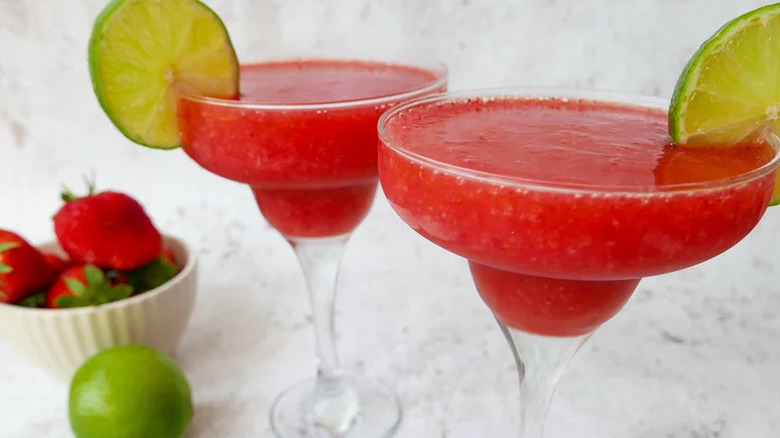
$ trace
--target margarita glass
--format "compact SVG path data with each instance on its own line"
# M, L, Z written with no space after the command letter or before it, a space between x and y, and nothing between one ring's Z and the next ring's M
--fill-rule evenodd
M299 383L281 395L275 403L271 416L273 430L282 438L322 436L357 436L371 438L392 435L400 421L401 409L396 396L381 383L344 373L339 365L334 332L334 311L337 275L342 251L351 233L367 214L374 198L377 184L377 120L389 108L404 101L446 91L447 69L439 63L395 63L327 58L282 60L241 65L241 96L235 100L190 96L179 100L178 116L184 151L202 167L218 175L250 186L263 215L292 245L301 265L311 298L319 364L316 378Z
M380 118L379 176L384 191L395 212L418 233L438 245L468 259L476 287L497 320L513 349L520 378L522 438L541 438L545 418L556 387L566 365L591 334L624 306L643 277L668 273L706 261L733 246L753 229L769 205L778 164L777 141L773 133L762 133L744 144L681 149L668 143L667 100L633 95L552 89L509 89L477 93L459 93L422 99L394 108Z

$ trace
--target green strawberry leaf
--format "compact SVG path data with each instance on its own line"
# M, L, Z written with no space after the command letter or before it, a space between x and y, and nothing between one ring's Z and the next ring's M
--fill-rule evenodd
M133 287L127 284L121 284L112 288L108 294L109 302L119 301L127 298L132 295L134 290Z
M88 288L79 280L75 278L70 277L66 277L64 280L69 290L76 296L83 296L87 295Z
M6 242L4 243L0 243L0 254L11 249L19 247L21 243L15 242ZM12 267L0 261L0 274L7 274L14 271Z
M65 295L60 297L55 301L55 305L60 308L68 308L87 307L93 304L87 299L83 297L80 297Z
M101 305L127 298L132 295L134 289L131 285L125 284L113 286L103 271L97 266L90 264L84 267L84 275L88 281L86 285L77 279L66 277L65 281L72 294L71 296L64 296L57 300L56 304L60 307L77 307ZM61 299L66 299L61 304Z
M106 280L105 275L101 269L94 265L90 264L85 266L84 271L89 286L98 288L107 284Z
M178 266L167 261L163 256L154 261L137 269L124 273L127 275L129 284L133 286L134 290L138 292L144 292L158 287L166 283L175 277L181 271Z
M10 249L16 248L20 246L20 243L16 242L6 242L4 243L0 243L0 253L4 252Z
M62 296L55 300L55 303L57 307L62 308L68 308L77 307L77 301L76 297L72 296Z
M45 291L27 297L16 304L19 306L31 308L46 308L46 298L47 294Z

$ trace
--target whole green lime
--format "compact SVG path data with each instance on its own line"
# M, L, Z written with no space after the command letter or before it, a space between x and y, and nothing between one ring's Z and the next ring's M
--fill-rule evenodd
M69 397L69 412L71 426L76 438L182 438L193 416L193 409L190 386L185 375L177 364L165 354L144 346L130 345L112 348L98 353L82 365L73 377Z

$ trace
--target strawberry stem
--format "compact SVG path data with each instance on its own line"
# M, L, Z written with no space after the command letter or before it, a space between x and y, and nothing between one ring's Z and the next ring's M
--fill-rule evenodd
M88 195L86 196L91 196L95 194L96 181L96 177L94 171L89 175L84 175L83 177L88 189Z
M62 187L61 199L65 202L71 202L76 201L83 198L93 196L96 190L95 177L94 173L90 176L84 175L84 181L87 186L88 193L84 196L76 196L65 184Z
M71 202L75 201L79 199L79 197L74 194L68 187L63 185L61 196L62 201L67 202Z

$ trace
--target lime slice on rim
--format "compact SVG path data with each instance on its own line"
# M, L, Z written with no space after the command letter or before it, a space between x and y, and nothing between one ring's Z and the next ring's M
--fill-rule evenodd
M669 129L673 142L682 145L719 144L734 144L750 138L766 127L780 135L780 3L760 8L745 14L726 24L701 46L688 63L679 78L672 99L669 114ZM772 200L772 205L780 203L780 172Z
M121 132L132 141L152 148L169 149L181 146L176 110L178 97L184 93L223 98L235 98L239 93L239 65L226 28L216 13L198 0L113 0L96 19L89 45L89 67L95 93L106 114Z

